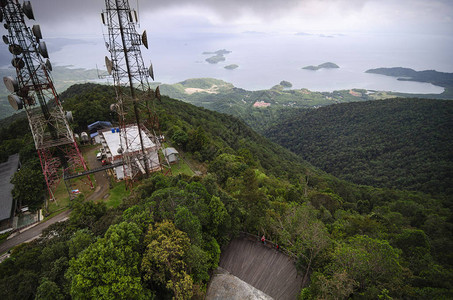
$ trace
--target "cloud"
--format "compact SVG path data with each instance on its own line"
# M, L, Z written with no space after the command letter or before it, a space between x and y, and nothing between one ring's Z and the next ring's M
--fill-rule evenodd
M397 1L389 0L227 0L129 0L131 7L140 9L142 23L152 30L166 30L171 31L208 28L243 31L290 31L294 32L317 31L369 30L374 31L399 31L452 32L453 26L453 2L449 0L401 0ZM105 1L99 0L31 0L37 21L29 24L40 23L45 36L58 37L66 37L95 36L106 30L101 24L100 13L105 7Z

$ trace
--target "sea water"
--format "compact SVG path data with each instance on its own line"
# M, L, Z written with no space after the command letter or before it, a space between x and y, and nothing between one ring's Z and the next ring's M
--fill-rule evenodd
M306 88L313 91L329 91L356 88L362 89L412 93L442 93L444 89L429 83L399 81L395 78L382 75L365 73L367 69L383 67L404 67L418 70L435 70L445 72L453 72L453 61L450 56L453 41L453 37L410 34L405 35L348 33L344 34L327 34L263 33L247 33L233 34L198 33L189 35L185 34L166 36L148 34L149 42L149 50L143 48L142 53L145 64L153 63L156 82L175 83L186 79L207 77L221 79L248 90L268 89L284 80L291 82L294 88ZM104 69L104 56L109 54L102 39L95 39L65 45L53 53L49 48L52 63L59 65L72 65L76 67ZM225 61L212 65L204 60L211 55L201 53L208 51L212 52L223 48L232 52L225 56ZM322 69L315 71L301 69L309 65L318 65L325 62L332 62L338 65L340 69ZM228 70L223 67L231 64L238 64L238 69Z

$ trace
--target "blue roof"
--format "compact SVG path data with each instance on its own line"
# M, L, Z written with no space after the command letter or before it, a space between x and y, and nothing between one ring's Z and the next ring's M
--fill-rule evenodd
M90 131L99 129L108 128L112 127L112 126L111 122L107 121L97 121L93 123L88 125L88 130Z
M0 194L0 220L10 219L11 215L13 203L13 198L11 192L14 186L10 182L13 176L17 170L19 165L19 154L16 154L9 156L8 161L0 164L0 190L2 191Z
M92 138L96 136L98 136L99 133L97 132L90 134L91 139Z

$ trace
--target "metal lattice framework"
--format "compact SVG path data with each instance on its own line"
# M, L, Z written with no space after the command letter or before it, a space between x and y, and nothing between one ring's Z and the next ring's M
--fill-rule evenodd
M79 150L72 131L67 120L72 114L65 114L60 102L50 74L52 68L48 56L46 44L42 39L41 31L39 25L35 25L31 28L26 26L25 17L35 20L30 1L25 1L22 5L16 0L0 0L0 18L9 33L2 37L13 57L12 64L16 70L17 79L10 77L4 77L4 83L12 93L8 98L11 105L17 110L24 108L26 112L36 148L38 152L50 197L53 198L53 190L63 176L63 173L78 170L87 170L86 164ZM92 186L90 179L88 178L90 186Z
M119 114L121 147L124 164L124 173L131 182L140 173L146 176L153 171L162 169L161 163L156 164L150 157L152 151L160 148L160 144L155 135L150 135L148 130L140 123L139 106L139 101L135 90L144 92L140 94L150 97L154 97L154 92L150 89L148 77L153 77L152 65L148 70L144 64L139 46L143 45L147 48L147 41L146 32L141 35L136 32L136 25L138 20L136 11L130 9L128 0L105 0L106 8L101 15L103 23L108 27L108 33L105 37L107 49L110 53L110 58L105 58L106 66L109 74L112 75L117 97L117 103L114 107ZM146 148L144 140L148 138L157 146L150 148ZM131 125L140 128L135 136L131 136L130 131ZM137 151L136 144L141 145Z

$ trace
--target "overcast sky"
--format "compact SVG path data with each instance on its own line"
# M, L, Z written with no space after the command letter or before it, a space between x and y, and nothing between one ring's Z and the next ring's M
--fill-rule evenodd
M227 0L138 0L130 0L131 7L136 8L138 4L141 21L141 27L151 33L165 33L195 31L214 32L228 32L259 31L276 33L307 32L347 32L356 31L374 33L396 33L453 34L453 0ZM105 6L105 1L99 0L31 0L35 16L43 31L44 35L50 37L95 36L101 34L103 29L100 20L100 12Z

